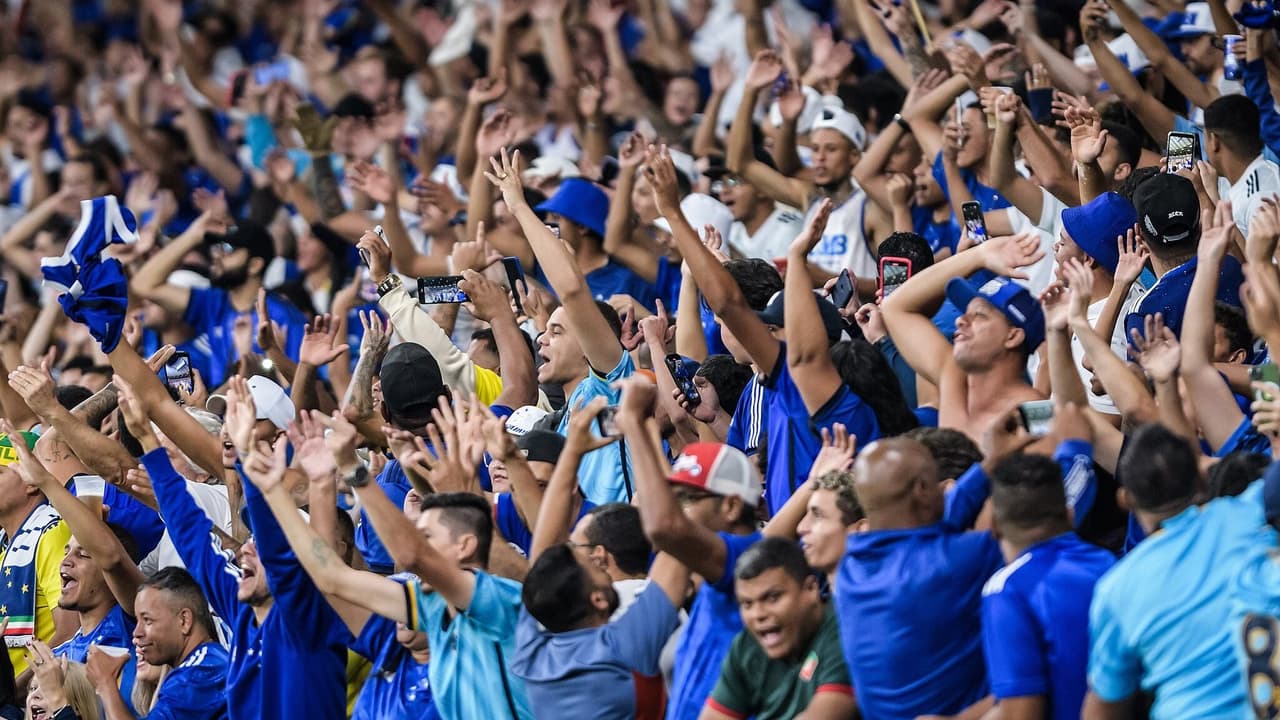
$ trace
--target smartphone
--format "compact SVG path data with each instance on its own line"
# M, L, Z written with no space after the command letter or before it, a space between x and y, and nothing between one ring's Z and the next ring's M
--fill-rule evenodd
M179 350L174 352L173 356L163 366L164 379L167 385L174 390L182 389L189 394L195 391L189 352Z
M833 303L839 309L846 308L855 295L856 289L855 284L848 268L842 270L831 292L831 299Z
M459 283L463 279L461 275L442 276L419 278L418 283L418 304L446 304L467 302L468 296L459 288Z
M771 96L775 99L785 92L790 83L790 80L787 72L783 71L774 82L771 89Z
M880 259L879 274L879 283L882 299L886 299L912 276L913 270L913 264L909 258L887 256Z
M1167 135L1166 171L1173 173L1184 169L1188 170L1193 168L1199 156L1198 137L1195 133L1171 132Z
M0 279L0 315L4 312L6 297L7 299L7 293L9 286L8 280Z
M360 283L358 292L358 296L361 301L365 303L375 303L379 301L379 297L377 286L371 279L368 268L366 267L359 270L360 276Z
M247 85L248 75L248 70L240 70L233 74L228 90L228 107L235 107L243 97Z
M528 288L521 263L518 257L511 256L502 258L502 264L505 271L509 289L518 315L524 312L520 299L520 291L527 293Z
M698 406L701 401L700 394L694 382L693 374L689 370L687 365L679 354L670 354L665 357L665 362L674 380L677 387L681 392L690 409Z
M962 204L962 218L966 232L973 242L980 244L987 240L988 236L984 218L980 204L974 200Z
M1249 372L1250 380L1254 382L1268 382L1280 385L1280 368L1274 362L1266 362L1258 365L1251 366ZM1265 401L1272 401L1274 398L1268 393L1259 390L1255 390L1255 399Z
M603 437L617 437L620 433L616 421L616 416L620 407L616 405L612 405L606 407L601 410L597 417L600 432Z
M255 83L260 86L265 87L277 81L287 81L289 78L289 64L283 60L257 66L254 70L254 75Z
M1040 437L1047 435L1051 427L1054 414L1053 400L1038 400L1021 403L1018 407L1021 423L1030 435Z
M374 227L373 231L381 240L384 244L389 246L389 243L386 237L384 229L380 224ZM358 253L363 263L366 267L370 264L368 253L362 249L358 249Z

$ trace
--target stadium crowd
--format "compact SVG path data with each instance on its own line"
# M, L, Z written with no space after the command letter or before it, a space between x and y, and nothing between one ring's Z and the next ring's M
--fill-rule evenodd
M0 575L0 718L38 720L479 719L496 718L1168 720L1280 718L1280 372L1269 351L1280 347L1280 7L1267 0L12 0L0 5Z

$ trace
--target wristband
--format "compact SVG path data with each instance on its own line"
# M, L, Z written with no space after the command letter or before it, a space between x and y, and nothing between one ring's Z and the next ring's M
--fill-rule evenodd
M356 468L344 475L343 479L348 487L353 488L362 488L368 485L371 478L368 468L363 465L358 465Z
M402 282L399 275L394 273L389 275L381 282L377 286L377 292L380 298L385 296L391 292L402 287Z
M905 120L901 114L895 114L891 121L900 127L904 133L910 134L912 133L912 129L909 123Z

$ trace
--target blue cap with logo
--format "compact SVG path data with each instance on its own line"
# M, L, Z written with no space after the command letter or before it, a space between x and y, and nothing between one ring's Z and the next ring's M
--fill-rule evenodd
M963 278L956 277L950 280L946 288L947 298L963 312L974 298L984 299L1002 312L1012 324L1025 332L1024 349L1029 355L1043 342L1045 335L1045 321L1042 307L1027 289L1007 277L996 277L978 286Z
M1113 274L1119 261L1118 239L1137 224L1137 214L1131 203L1117 193L1108 191L1083 205L1069 208L1062 212L1063 227L1077 246L1100 266Z
M540 212L554 213L578 225L585 227L603 237L609 208L609 200L604 191L593 182L580 178L570 178L563 181L555 192L549 199L537 206L536 210Z

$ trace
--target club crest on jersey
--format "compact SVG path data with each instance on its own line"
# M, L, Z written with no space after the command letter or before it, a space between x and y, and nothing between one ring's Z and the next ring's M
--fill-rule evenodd
M818 668L819 662L819 657L815 651L811 651L800 668L799 676L802 681L810 681L814 676Z

